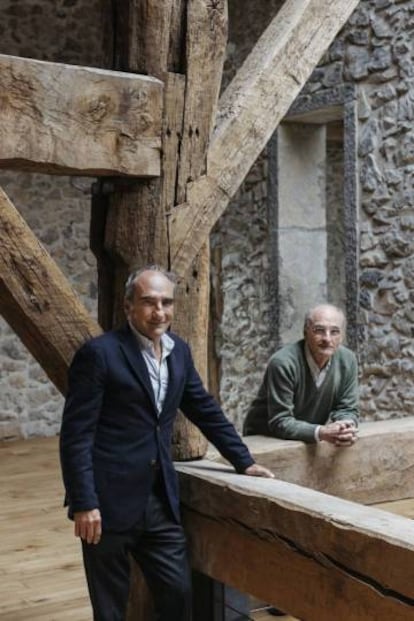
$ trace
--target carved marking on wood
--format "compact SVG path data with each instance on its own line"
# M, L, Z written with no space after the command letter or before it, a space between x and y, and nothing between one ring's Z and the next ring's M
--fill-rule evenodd
M162 103L162 82L150 77L0 55L0 167L27 169L45 173L88 175L109 175L160 176L161 121Z

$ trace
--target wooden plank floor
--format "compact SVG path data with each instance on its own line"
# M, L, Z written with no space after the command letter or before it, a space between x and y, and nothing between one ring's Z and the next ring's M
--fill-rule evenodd
M92 616L82 566L79 542L74 538L72 524L67 520L65 511L62 506L63 494L58 460L57 437L5 443L0 444L0 621L92 621ZM383 509L414 519L414 499L378 504ZM270 616L264 609L259 609L249 617L255 621L270 621L278 618L285 621L295 621L291 616L278 617Z
M63 496L57 453L57 438L44 438L27 441L0 443L0 621L91 621L92 617L83 574L79 544L73 535L72 527L62 506Z

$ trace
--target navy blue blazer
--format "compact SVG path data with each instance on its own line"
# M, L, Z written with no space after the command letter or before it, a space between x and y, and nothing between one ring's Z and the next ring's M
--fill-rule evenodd
M179 409L196 425L238 472L242 472L254 461L247 448L212 396L205 390L193 363L189 346L173 332L168 334L176 343L168 358L169 384L162 412L158 415L148 371L135 337L129 327L109 332L87 342L76 353L69 371L68 391L63 414L60 438L61 464L70 518L77 511L101 509L103 530L119 531L126 530L138 522L142 515L151 489L153 460L159 461L165 483L167 497L174 517L179 522L179 498L178 481L171 457L171 440L174 420Z

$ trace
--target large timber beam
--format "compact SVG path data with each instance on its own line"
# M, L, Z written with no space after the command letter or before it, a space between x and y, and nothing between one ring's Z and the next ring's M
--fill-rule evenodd
M56 387L64 394L66 387L67 369L75 351L83 341L101 332L100 327L90 316L56 264L32 232L6 195L0 187L0 312L27 348L37 360Z
M207 150L214 124L216 114L227 40L227 1L217 0L214 4L205 0L191 0L187 5L186 23L187 27L185 48L186 56L186 75L181 140L177 161L177 184L171 204L179 204L185 201L188 179L195 179L206 171L207 159ZM207 238L188 267L187 272L177 288L176 297L177 301L173 329L182 337L191 343L192 353L199 373L206 384L207 380L209 302L210 292L210 252L209 241ZM203 456L207 449L207 443L199 430L180 414L174 426L173 443L174 457L185 459Z
M144 177L159 176L160 170L161 123L163 87L161 81L145 76L34 60L0 54L0 167L23 169L52 174L97 175L128 175Z
M298 441L289 441L261 436L250 436L243 439L258 462L270 468L279 479L364 504L372 504L406 498L414 498L414 416L401 419L397 419L360 424L359 439L355 445L346 449L338 449L327 443L308 445ZM214 448L210 448L207 457L215 461L224 461Z
M333 613L336 621L365 621L369 619L391 619L395 621L410 621L414 614L414 532L411 520L278 480L254 479L235 474L226 467L206 461L188 465L178 464L184 521L189 539L193 567L211 577L272 604L293 615L308 621L331 621Z
M207 172L196 180L188 182L186 202L174 209L169 220L172 266L179 273L184 273L196 254L207 239L210 231L243 181L246 175L320 59L357 4L359 0L286 0L221 98L217 125L208 152Z

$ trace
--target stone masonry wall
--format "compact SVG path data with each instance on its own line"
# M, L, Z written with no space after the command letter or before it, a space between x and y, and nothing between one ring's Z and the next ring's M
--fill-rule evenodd
M96 267L94 258L89 249L90 188L92 180L85 178L71 178L4 171L0 172L0 184L31 228L64 272L87 307L94 313L96 305ZM2 0L0 11L0 53L30 57L37 59L104 67L102 2L98 0ZM62 405L62 398L37 363L4 321L0 319L0 439L55 434L59 428Z
M367 421L413 414L414 394L414 350L412 342L414 331L414 196L413 185L414 163L414 38L414 1L373 0L362 2L313 75L305 90L310 93L345 82L357 83L358 101L358 166L360 173L360 256L359 260L360 286L360 317L361 401L363 416Z
M242 186L213 230L211 237L213 275L220 270L220 292L214 289L215 278L212 279L213 295L221 297L222 313L220 324L215 324L214 342L216 354L220 363L220 400L226 413L240 430L249 404L261 381L265 364L275 346L275 342L271 335L272 307L275 303L271 294L268 247L269 235L267 188L268 165L266 149L251 170ZM229 36L224 76L225 88L280 5L280 0L258 0L253 3L246 0L229 0ZM214 256L221 256L220 264L214 262Z
M414 195L413 186L414 164L414 37L414 1L363 0L321 61L302 93L310 96L348 82L356 85L358 113L357 133L360 205L359 218L359 354L361 364L361 398L362 416L366 421L411 415L414 401L414 241ZM223 314L216 346L222 365L221 400L226 412L238 423L243 419L247 406L257 387L273 344L266 334L272 334L272 298L267 286L268 224L266 217L266 190L263 180L267 167L260 162L251 171L252 181L231 204L215 229L212 239L213 245L222 247L221 259L225 267L222 278ZM230 2L231 27L228 60L228 78L245 56L260 27L264 27L271 8L278 7L277 3L243 2ZM242 323L235 319L247 307L249 318ZM252 320L251 307L258 310L259 319ZM246 286L251 283L250 300L245 299ZM232 234L235 223L237 234ZM248 29L254 23L254 31Z
M360 344L363 416L368 420L411 414L411 405L414 400L413 360L414 278L414 217L412 179L414 171L414 68L413 57L414 1L362 0L361 4L313 74L304 92L311 94L348 82L356 83L358 100L358 156L360 172ZM220 291L212 291L222 299L222 319L215 331L216 351L221 363L220 396L226 412L240 426L248 405L258 386L268 357L274 348L274 306L269 280L269 227L267 192L268 163L266 151L252 169L240 191L214 229L211 239L214 257L222 257L212 265L213 275L220 269ZM0 171L0 183L94 313L96 297L95 261L88 248L90 192L90 180L53 177ZM0 52L62 62L105 66L102 2L97 0L2 0L0 11ZM56 433L59 425L62 400L37 364L26 351L4 322L0 322L0 438ZM230 32L225 77L227 84L280 3L275 0L229 0Z

